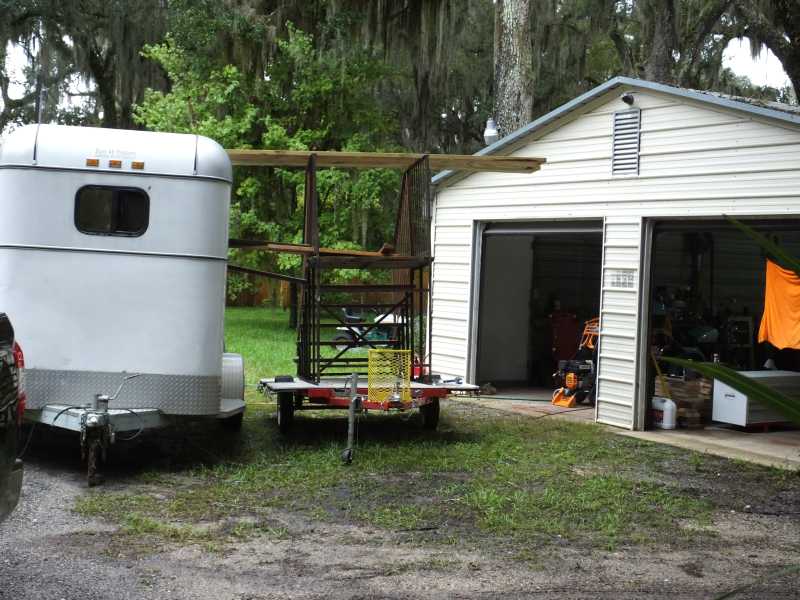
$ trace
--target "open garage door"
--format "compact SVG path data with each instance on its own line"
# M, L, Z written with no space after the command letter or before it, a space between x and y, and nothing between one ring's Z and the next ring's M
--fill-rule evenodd
M771 342L784 346L783 336L759 342L759 330L765 309L767 271L770 258L760 246L722 219L704 220L660 220L654 224L650 271L648 330L651 351L657 356L674 356L701 361L718 361L793 396L800 396L800 340L794 340L781 349ZM731 389L728 394L720 393L722 384L703 380L698 374L661 362L664 383L657 377L652 358L648 362L646 403L650 404L652 396L670 396L677 405L677 428L703 430L724 427L758 427L780 423L784 418ZM742 219L748 225L777 242L791 255L800 256L800 219L783 217L779 219ZM792 276L786 276L783 289L774 297L775 302L786 304L794 284ZM647 411L646 428L653 427L652 411Z
M485 227L481 244L480 282L475 370L475 381L481 384L491 383L502 397L549 400L555 387L553 377L558 361L571 358L577 350L584 322L599 315L602 239L602 221L579 221L574 222L520 223L490 223Z

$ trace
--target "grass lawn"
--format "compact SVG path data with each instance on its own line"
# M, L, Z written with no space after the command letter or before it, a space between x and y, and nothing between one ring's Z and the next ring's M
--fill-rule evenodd
M740 510L796 486L796 475L616 436L599 426L557 420L503 416L465 400L445 401L439 431L424 431L412 415L369 415L359 421L359 440L354 465L344 466L339 457L345 441L346 423L343 413L326 411L298 413L293 434L283 438L276 429L273 402L252 406L239 436L222 435L216 428L199 431L191 444L181 444L165 464L144 463L121 492L110 487L83 496L76 507L80 513L111 518L130 534L149 533L175 540L217 541L262 532L280 536L269 516L272 510L293 512L315 520L362 524L395 531L409 531L429 541L510 549L521 557L548 545L568 542L587 549L656 544L678 547L714 542L706 528L716 511ZM285 324L285 313L268 309L228 309L226 323L227 349L244 354L248 382L274 373L292 373L293 336ZM246 524L209 530L205 525L245 518Z
M297 371L293 359L296 353L295 331L288 326L289 312L281 309L269 308L230 307L225 310L225 339L227 351L242 354L244 361L247 384L256 384L260 378L284 374L294 375Z

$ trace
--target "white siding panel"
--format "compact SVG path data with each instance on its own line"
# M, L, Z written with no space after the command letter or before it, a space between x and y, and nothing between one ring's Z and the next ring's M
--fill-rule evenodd
M601 354L601 360L604 364L604 368L607 373L611 373L615 376L625 379L629 381L633 381L635 374L635 366L628 358L621 355L614 354L610 351L614 348Z
M467 329L463 320L443 317L439 316L436 322L436 335L460 340L462 342L466 342L467 338Z
M599 350L596 415L599 422L633 429L634 404L636 391L635 378L637 362L636 341L638 317L639 245L641 238L641 219L621 218L608 218L604 226L603 289L600 312L600 346ZM621 302L630 307L620 309Z
M439 281L433 291L433 297L435 302L442 300L448 300L466 302L469 300L469 294L468 283L466 282L453 283L444 281Z
M675 147L682 144L692 148L692 152L713 150L721 148L754 147L761 147L796 143L796 136L793 132L776 127L766 131L761 123L747 121L739 123L687 129L677 129L642 133L642 155L666 152L675 152Z
M683 172L671 174L662 181L658 178L637 176L626 176L604 181L578 180L569 181L563 178L557 182L544 183L542 179L522 185L509 185L494 191L472 188L437 205L446 223L449 210L468 208L480 215L489 212L499 218L497 207L507 207L531 214L531 204L544 205L580 204L586 206L593 204L644 201L650 204L686 199L698 201L717 198L740 198L746 195L775 196L795 193L797 172L793 167L800 168L800 163L796 158L794 163L787 164L789 170L774 172L759 170L751 170L750 166L737 166L729 162L721 167L718 173L687 174Z
M601 295L601 302L607 311L626 314L630 314L636 311L638 298L635 294L620 294L607 291L603 291Z
M462 359L454 358L441 354L436 353L435 343L433 346L434 350L435 372L446 378L455 377L462 377L466 369L466 361Z
M439 244L437 241L434 248L434 254L435 258L443 263L450 264L454 264L469 265L469 253L465 251L465 246L461 245L449 245Z
M625 313L615 310L609 310L604 305L603 309L603 329L609 333L617 333L621 336L630 335L631 327L635 328L637 320L636 311Z
M441 226L437 228L436 243L445 246L459 245L463 246L464 244L463 233L459 227L449 227Z
M463 344L460 343L460 340L436 335L432 336L432 343L438 356L445 356L455 359L462 360L465 358Z
M460 301L444 300L434 300L432 308L434 317L439 316L451 319L467 319L468 301L465 299Z
M434 279L437 284L446 283L463 283L469 281L469 270L468 265L443 263L439 263L434 260Z
M764 173L779 170L796 169L800 167L800 144L794 143L785 145L742 148L698 149L681 151L675 148L672 152L649 155L641 164L640 176L649 178L656 177L669 177L679 173L685 175L707 175L711 173L755 171ZM746 165L736 164L744 160L748 161Z

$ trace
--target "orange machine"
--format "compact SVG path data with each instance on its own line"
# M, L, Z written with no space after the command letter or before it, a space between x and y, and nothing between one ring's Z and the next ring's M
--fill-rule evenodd
M553 392L552 404L563 407L572 408L578 403L588 399L592 405L595 397L595 375L597 344L599 333L599 318L594 318L585 322L584 328L578 350L571 359L558 361L558 370L553 377L560 383L560 387Z

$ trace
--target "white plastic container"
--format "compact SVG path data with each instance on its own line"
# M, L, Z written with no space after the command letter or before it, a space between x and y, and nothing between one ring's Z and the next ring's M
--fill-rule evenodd
M671 430L676 428L677 405L671 399L658 396L652 397L653 423L656 428Z

